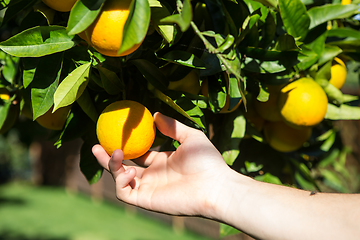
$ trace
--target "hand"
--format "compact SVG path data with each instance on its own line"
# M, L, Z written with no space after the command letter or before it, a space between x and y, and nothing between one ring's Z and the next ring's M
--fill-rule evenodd
M157 112L154 116L156 126L161 133L180 142L181 145L173 152L149 152L140 158L133 161L140 166L127 166L122 163L123 158L123 154L121 150L115 150L111 158L100 145L93 146L93 153L101 165L111 173L116 183L116 192L117 198L127 203L141 207L149 210L167 213L174 215L200 215L208 217L213 214L215 203L218 199L220 190L225 184L225 180L226 172L230 170L220 154L208 139L205 134L198 130L189 127L171 118L165 116Z

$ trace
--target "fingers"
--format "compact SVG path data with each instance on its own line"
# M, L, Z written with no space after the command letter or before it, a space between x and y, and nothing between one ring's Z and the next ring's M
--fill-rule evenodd
M151 165L155 159L162 161L162 160L166 161L166 159L173 153L171 152L162 152L150 151L145 154L137 159L131 160L138 165L143 167L147 167Z
M179 122L174 119L157 112L154 115L155 124L159 131L165 135L182 143L186 140L185 139L191 135L200 133L202 132L198 130L187 126Z
M108 165L109 163L110 157L101 145L97 144L98 145L94 145L92 149L93 154L96 158L101 166L107 170L109 171Z

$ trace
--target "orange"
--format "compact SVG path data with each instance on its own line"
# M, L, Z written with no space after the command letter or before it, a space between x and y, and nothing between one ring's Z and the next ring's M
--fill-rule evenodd
M103 7L101 12L95 21L85 30L86 34L89 44L102 54L108 56L116 57L117 56L124 56L129 54L135 51L141 44L137 44L130 49L120 54L118 52L122 44L124 26L129 16L131 0L108 0Z
M154 141L156 133L156 129L152 115L146 107L137 102L129 100L121 100L113 103L107 106L100 115L97 122L96 130L98 139L100 144L110 156L115 149L121 149L124 155L124 159L132 159L140 157L148 151L152 145Z
M343 5L351 4L351 0L342 0L341 3Z
M335 56L331 69L331 78L329 81L329 83L336 87L336 88L341 89L345 82L346 81L347 73L346 67L344 62L340 59L336 57Z
M256 99L254 102L254 106L259 115L264 119L268 121L280 121L282 118L279 111L277 101L278 103L278 96L282 85L268 85L267 88L269 93L269 97L267 101L266 102L262 102Z
M173 90L184 92L185 92L196 95L198 94L201 88L199 79L199 75L198 71L194 70L191 70L185 77L177 81L169 81L168 89Z
M268 144L273 148L278 151L283 152L289 152L297 150L302 147L304 143L308 140L312 132L312 128L309 127L301 129L297 129L290 126L281 121L276 122L267 122L264 126L264 132L265 138Z
M278 104L279 109L281 115L285 122L292 126L298 127L302 127L313 126L321 122L324 118L327 111L328 99L322 87L311 78L302 78L288 84L282 88L279 95Z
M77 0L42 0L46 5L53 9L57 11L64 12L68 12L70 11Z
M47 112L36 119L36 120L39 124L45 128L53 130L60 130L63 128L71 109L71 106L67 106L58 109L53 113L52 114L53 107L50 108Z

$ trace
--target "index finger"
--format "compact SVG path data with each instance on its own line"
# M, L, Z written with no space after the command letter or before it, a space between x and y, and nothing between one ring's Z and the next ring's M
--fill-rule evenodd
M110 157L101 145L97 144L92 147L93 156L94 155L98 161L100 165L108 171L110 171L109 166Z

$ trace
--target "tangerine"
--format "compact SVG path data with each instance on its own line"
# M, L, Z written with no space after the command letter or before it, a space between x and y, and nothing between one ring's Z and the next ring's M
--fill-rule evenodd
M71 11L72 8L77 0L42 0L46 5L53 9L57 11L63 12L67 12Z
M331 77L329 81L329 83L336 87L336 88L341 89L344 84L346 80L347 74L346 66L344 62L340 59L336 57L335 56L333 63L331 67Z

